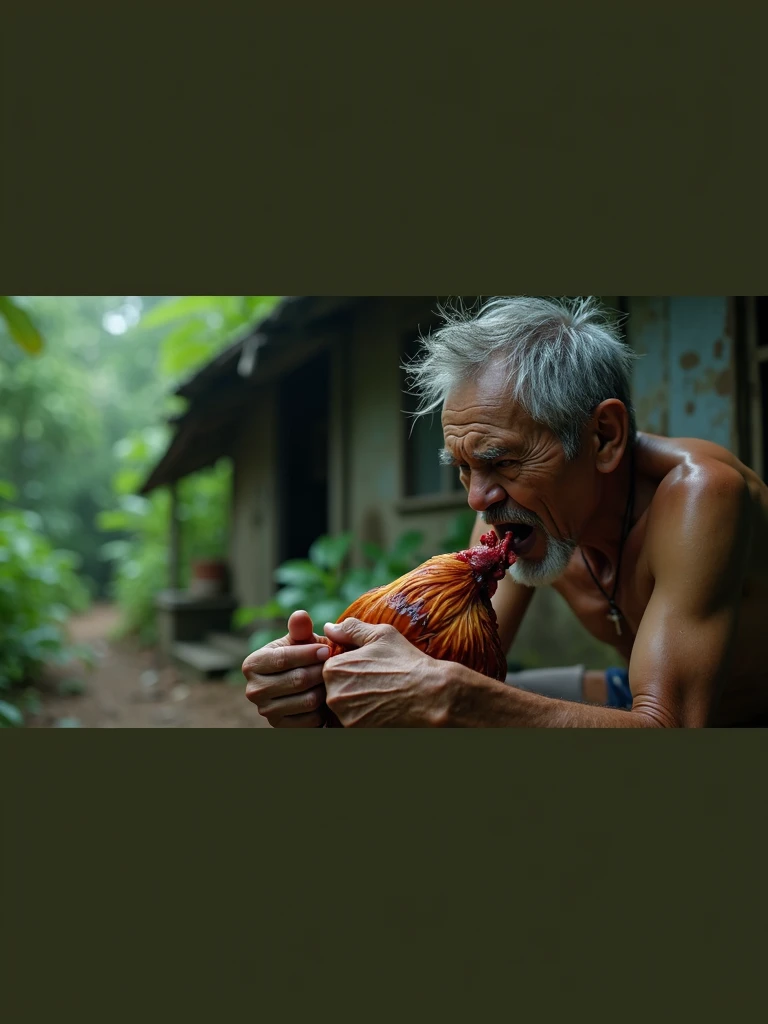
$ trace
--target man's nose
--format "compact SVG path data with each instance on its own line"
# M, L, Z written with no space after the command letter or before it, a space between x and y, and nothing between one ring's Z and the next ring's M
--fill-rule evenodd
M483 512L492 506L507 500L508 496L502 487L486 478L482 478L473 474L468 494L468 505L477 512Z

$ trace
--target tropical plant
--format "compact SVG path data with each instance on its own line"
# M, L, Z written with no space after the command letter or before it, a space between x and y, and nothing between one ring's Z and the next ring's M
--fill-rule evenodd
M142 317L138 328L145 331L162 328L164 332L161 350L160 370L167 378L174 379L191 371L208 361L225 345L247 332L254 323L267 315L280 298L273 296L181 296L171 298L161 303Z
M23 349L30 354L36 355L40 353L43 347L43 340L41 335L30 316L22 306L10 296L0 296L0 317L4 321L9 334L14 341Z
M0 692L4 698L0 701L0 726L21 725L24 720L17 691L35 680L43 665L52 662L65 662L85 653L83 649L69 644L63 625L73 610L81 610L88 604L88 593L77 575L77 556L70 552L55 550L42 531L40 517L34 513L14 506L15 490L7 481L0 481Z
M363 565L345 568L354 544L353 533L319 537L311 547L307 559L286 561L275 570L275 581L282 585L273 599L263 605L240 608L235 615L235 627L245 627L257 621L266 622L250 636L249 643L254 649L285 635L289 615L298 608L306 610L320 629L325 622L335 622L348 606L369 590L392 582L425 560L425 535L422 531L410 530L401 534L389 550L368 542L360 543ZM455 551L466 547L475 519L475 513L468 509L456 517L448 534L431 554Z
M150 643L156 639L155 598L159 591L169 586L169 533L170 497L164 488L142 498L136 493L149 468L159 456L166 443L167 431L149 427L119 442L116 452L120 467L113 480L116 507L98 514L97 522L100 529L113 536L102 545L102 557L114 563L113 593L122 613L119 633L136 634L143 642ZM178 514L182 527L182 543L181 586L187 586L190 562L195 558L225 556L227 545L231 465L223 458L213 467L178 483Z
M235 616L235 625L241 628L258 620L272 624L258 629L251 636L249 642L253 648L259 647L285 634L288 616L299 607L306 610L316 624L335 621L349 605L366 591L395 579L421 562L419 551L424 542L424 535L418 531L408 531L400 536L391 549L385 550L369 542L360 545L366 564L357 567L344 568L353 545L353 533L319 537L312 545L307 559L295 559L284 562L275 572L275 581L282 585L273 599L263 605L239 609Z

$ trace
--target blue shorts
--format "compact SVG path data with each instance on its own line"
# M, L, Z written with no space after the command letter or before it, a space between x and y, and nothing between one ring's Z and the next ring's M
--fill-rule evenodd
M608 693L608 701L607 706L615 708L631 709L633 700L628 681L628 670L621 668L608 668L605 673Z

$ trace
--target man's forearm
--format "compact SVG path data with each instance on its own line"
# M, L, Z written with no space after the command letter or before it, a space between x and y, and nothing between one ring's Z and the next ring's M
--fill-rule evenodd
M461 727L600 728L644 728L658 726L658 722L643 714L554 699L512 687L484 676L456 663L445 663L445 680L444 685L445 703L444 726Z

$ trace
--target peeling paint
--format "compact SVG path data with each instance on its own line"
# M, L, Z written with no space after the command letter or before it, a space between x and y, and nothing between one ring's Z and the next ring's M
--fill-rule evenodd
M633 395L639 429L671 436L698 437L731 448L734 418L735 384L731 367L733 346L730 302L723 296L672 296L668 297L632 297L629 302L628 340L642 358L636 363L633 380Z
M667 430L668 416L668 392L666 384L661 384L653 393L637 395L635 399L635 409L637 422L640 429L653 433L665 434Z
M633 348L642 358L636 363L633 378L633 394L637 423L640 430L664 435L669 433L669 413L670 401L668 381L669 377L668 344L668 297L632 297L629 301L628 339Z
M715 382L715 391L720 395L731 395L733 388L733 375L730 367L718 373Z
M730 448L734 412L733 380L730 366L732 344L726 330L729 304L725 297L681 297L669 299L669 358L670 426L672 436L695 436Z
M686 382L692 387L695 394L698 395L714 392L716 388L717 375L714 369L708 368Z

